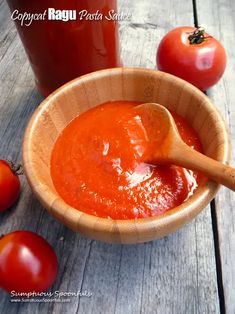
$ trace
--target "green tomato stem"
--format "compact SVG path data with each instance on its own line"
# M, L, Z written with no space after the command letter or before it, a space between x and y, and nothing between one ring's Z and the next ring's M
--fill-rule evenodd
M198 27L193 33L188 36L188 39L191 45L194 45L199 44L205 41L206 38L209 38L207 37L205 37L205 29L201 27Z
M14 174L20 176L18 175L23 175L24 173L22 164L15 164L11 161L7 160L7 162L8 162L11 169Z

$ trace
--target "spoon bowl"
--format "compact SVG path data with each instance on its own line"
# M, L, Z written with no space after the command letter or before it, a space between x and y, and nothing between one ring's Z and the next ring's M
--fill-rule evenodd
M234 191L235 191L235 169L221 163L198 152L183 142L179 134L173 118L170 113L165 107L155 103L146 103L136 107L136 109L141 115L142 122L148 136L149 144L150 149L144 154L143 158L145 162L150 162L155 164L170 163L193 170L199 171L203 173L208 177L219 183L224 185Z
M206 155L224 163L228 162L230 149L229 139L225 124L220 114L209 98L195 87L184 81L169 74L154 70L139 68L116 68L95 72L71 81L46 98L36 110L30 120L25 133L23 147L23 156L24 170L33 192L41 203L54 218L73 230L94 239L115 243L139 243L153 240L165 236L177 230L197 216L202 210L214 198L220 186L211 179L197 189L193 195L183 203L161 215L153 217L134 220L115 220L97 217L87 214L72 207L65 203L55 190L50 173L50 156L56 140L65 127L77 116L87 110L100 104L110 101L137 101L141 103L158 103L182 116L195 130L199 137ZM28 215L34 215L29 211Z
M165 106L154 103L146 103L138 106L134 109L141 115L141 120L147 134L149 143L147 151L143 154L143 161L149 163L155 163L160 164L170 162L170 151L174 145L174 141L180 140L180 136L172 116Z

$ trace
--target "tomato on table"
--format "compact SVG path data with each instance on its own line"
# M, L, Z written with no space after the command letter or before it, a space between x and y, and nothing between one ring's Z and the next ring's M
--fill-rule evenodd
M58 266L57 258L55 252L45 239L33 232L27 231L16 231L3 236L0 240L0 287L10 293L11 291L20 292L40 292L48 290L55 280L57 274Z
M216 84L223 74L226 66L226 55L224 47L213 37L206 33L203 28L198 28L186 26L181 27L177 27L166 34L160 42L157 53L157 66L159 70L172 74L189 82L204 91Z
M18 175L18 170L20 170L20 167L14 167L14 165L9 163L4 160L0 160L0 212L2 212L6 210L14 204L18 198L20 193L20 181Z

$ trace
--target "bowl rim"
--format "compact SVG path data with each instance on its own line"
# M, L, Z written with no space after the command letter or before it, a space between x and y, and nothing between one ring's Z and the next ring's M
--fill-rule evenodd
M120 68L104 69L81 76L70 81L59 88L42 101L32 115L25 130L22 149L23 163L27 179L36 196L40 201L48 210L51 214L55 216L51 209L53 208L58 215L57 217L61 222L65 224L66 214L69 210L77 220L77 225L84 225L88 230L91 226L94 231L94 225L97 232L105 232L112 233L114 224L117 226L119 233L131 234L134 228L138 235L140 229L147 231L151 225L157 228L168 225L169 226L172 222L176 223L183 219L187 222L197 215L214 197L220 185L210 180L205 184L197 189L195 193L187 200L180 205L171 209L160 215L151 217L134 219L115 220L110 218L104 218L91 215L74 208L63 201L57 193L57 195L42 183L35 172L31 156L32 151L31 146L31 141L40 116L43 112L47 110L53 100L60 96L64 89L75 87L83 82L91 79L93 80L101 75L123 75L126 73L135 72L141 74L151 74L164 76L167 79L172 80L172 77L179 84L185 84L184 88L188 88L193 92L204 98L206 105L210 106L216 114L221 123L224 141L224 146L223 155L218 160L224 163L228 163L230 159L230 141L226 124L221 114L208 97L204 93L194 86L187 82L179 78L167 73L152 69L148 69L139 67L118 67Z

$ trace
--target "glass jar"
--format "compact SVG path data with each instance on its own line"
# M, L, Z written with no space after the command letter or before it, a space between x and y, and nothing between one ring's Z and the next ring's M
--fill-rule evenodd
M41 1L37 0L7 0L9 6L12 13L11 17L15 21L17 28L35 75L36 85L41 94L46 96L57 88L70 80L87 73L101 69L120 66L118 26L117 21L109 19L111 10L117 11L117 5L116 0L45 0Z

